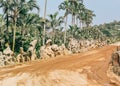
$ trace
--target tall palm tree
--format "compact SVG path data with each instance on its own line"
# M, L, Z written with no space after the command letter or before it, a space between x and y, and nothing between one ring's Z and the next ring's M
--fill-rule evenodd
M14 51L15 44L16 32L16 26L17 18L18 18L21 11L25 10L25 9L29 11L34 9L35 8L39 9L37 5L35 0L28 0L30 1L21 0L23 1L15 0L13 4L13 10L12 8L13 16L14 25L13 32L13 45L12 50Z
M83 10L84 5L82 1L80 0L81 1L77 0L76 3L76 15L75 13L76 17L76 24L78 27L78 20L80 20L80 15Z
M5 19L6 23L7 30L8 30L9 22L9 17L12 4L13 1L11 0L0 0L0 8L4 9L3 10L3 15Z
M93 17L95 17L95 14L93 13L94 12L88 9L85 9L85 23L87 27L92 23Z
M43 38L43 46L45 44L46 32L46 26L44 21L44 25ZM44 19L45 21L46 16L47 3L47 0L45 0L45 4L44 11Z
M83 3L83 0L69 0L70 6L70 11L72 15L72 23L73 27L75 24L78 25L78 19L81 20L81 15L84 11L85 7Z
M78 14L79 10L80 12L83 5L83 0L69 0L70 6L70 12L72 16L72 25L73 27L76 23L77 25Z
M83 23L82 19L83 21L85 7L83 3L78 3L77 10L78 8L77 15L77 19L79 19L80 24L80 28L82 28L82 21Z
M70 11L70 5L68 0L67 0L63 2L59 5L59 10L62 10L60 9L65 10L64 17L65 19L66 17L65 23L64 36L64 45L66 42L66 32L68 19L69 9Z

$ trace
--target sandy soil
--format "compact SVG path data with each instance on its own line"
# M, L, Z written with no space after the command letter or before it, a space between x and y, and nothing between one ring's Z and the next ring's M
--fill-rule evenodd
M116 46L120 46L120 42L115 42L117 43L110 44Z
M110 61L112 52L115 51L116 47L116 46L111 45L100 48L93 49L83 53L65 56L61 56L54 58L53 58L46 60L40 60L27 63L23 64L19 64L15 66L9 66L4 68L0 68L0 86L10 86L8 85L15 86L118 86L113 83L110 82L110 80L107 75L108 65Z

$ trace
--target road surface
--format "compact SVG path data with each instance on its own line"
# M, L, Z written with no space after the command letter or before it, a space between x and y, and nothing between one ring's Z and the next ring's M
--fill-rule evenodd
M110 45L108 46L107 46L100 48L93 49L83 53L71 55L64 56L60 56L58 57L45 60L39 60L22 64L15 65L13 66L9 66L4 68L0 68L0 86L9 86L7 85L16 86L117 86L113 84L112 84L107 76L107 73L108 65L110 61L112 52L115 51L116 47L117 46Z

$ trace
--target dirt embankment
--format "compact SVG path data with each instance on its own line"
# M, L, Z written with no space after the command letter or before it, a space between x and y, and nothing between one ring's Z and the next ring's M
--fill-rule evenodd
M111 56L112 52L115 51L116 47L117 46L106 46L102 48L97 48L83 53L65 56L61 56L56 58L52 58L47 60L43 60L31 62L29 63L21 64L14 66L4 68L0 68L0 86L9 86L7 85L16 86L116 86L115 84L111 83L109 78L107 76L107 72L108 66Z

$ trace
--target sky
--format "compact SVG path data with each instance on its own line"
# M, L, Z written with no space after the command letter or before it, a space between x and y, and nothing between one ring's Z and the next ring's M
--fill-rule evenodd
M120 4L120 0L84 0L84 3L87 8L93 10L96 15L96 16L93 21L94 26L96 24L101 24L111 22L115 20L120 20L120 10L119 12ZM64 13L63 11L59 11L58 9L58 5L65 0L46 0L48 1L47 6L47 15L50 14L52 14L56 12L57 11L61 14L59 15L63 15ZM43 14L44 10L44 4L45 0L37 0L41 10L40 12L40 16L43 16L44 12Z
M119 12L120 4L120 0L84 0L84 3L87 8L93 10L94 12L95 15L96 13L96 17L94 17L93 24L93 25L98 24L96 25L101 24L111 22L115 20L120 20L120 10ZM60 16L64 15L64 11L59 11L58 8L59 4L65 0L46 0L48 1L47 6L47 15L55 13L57 11L58 11ZM44 12L44 6L45 0L37 0L37 3L40 7L40 16L44 17L43 16ZM0 12L1 14L1 10Z

